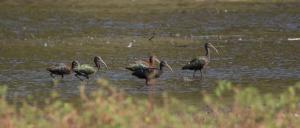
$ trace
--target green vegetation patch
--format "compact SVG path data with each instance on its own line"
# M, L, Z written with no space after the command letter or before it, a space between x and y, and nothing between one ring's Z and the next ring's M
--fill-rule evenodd
M5 99L5 88L1 87L0 112L0 121L2 126L7 127L42 127L44 128L61 127L148 127L222 127L226 128L239 127L296 127L300 125L300 121L299 97L295 94L300 88L300 83L293 87L289 87L286 91L279 95L265 94L260 94L257 89L250 87L242 89L237 86L233 86L230 82L221 81L215 91L214 95L203 93L203 97L204 105L200 107L186 105L171 97L164 93L162 105L154 105L152 101L154 97L149 96L148 99L143 99L137 100L128 96L123 92L114 88L106 80L100 79L96 82L101 86L99 90L94 92L90 95L85 95L85 85L80 86L80 99L79 104L75 105L59 100L57 93L53 93L51 97L45 99L46 105L41 108L36 105L23 102L21 106L17 107L13 104L8 104ZM227 99L229 93L232 100L224 102L224 95Z

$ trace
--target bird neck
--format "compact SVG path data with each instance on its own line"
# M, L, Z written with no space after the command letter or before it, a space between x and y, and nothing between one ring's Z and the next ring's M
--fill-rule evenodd
M99 71L101 67L100 62L95 62L95 66L93 67L97 68L98 72Z
M160 65L160 66L159 70L162 71L163 71L164 66Z
M152 66L153 66L153 62L154 63L152 58L150 58L149 61L149 65Z
M79 67L81 65L77 64L79 65L71 65L71 70L73 70Z
M210 60L210 51L208 47L206 45L205 49L206 53L205 52L206 57Z

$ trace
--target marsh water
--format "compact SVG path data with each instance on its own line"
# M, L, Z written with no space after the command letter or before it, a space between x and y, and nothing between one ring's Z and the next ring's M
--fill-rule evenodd
M150 93L159 98L163 92L167 92L171 95L187 103L194 104L198 102L202 90L211 93L220 80L227 80L241 86L256 86L262 93L270 92L275 94L293 85L300 80L300 40L296 39L300 37L300 4L296 3L278 4L227 4L218 3L205 5L201 4L190 7L181 7L185 4L167 10L159 11L161 5L150 11L136 13L128 12L113 12L103 15L103 10L84 9L75 7L66 8L58 7L8 5L1 5L0 20L0 84L8 87L7 99L14 101L22 100L30 95L39 101L49 96L51 91L57 91L63 100L72 100L78 98L79 92L78 87L82 84L86 84L87 93L99 88L95 81L99 78L105 78L114 86L126 92L133 97L145 97ZM77 60L81 63L92 64L95 55L103 57L109 67L108 71L104 68L89 79L82 82L73 75L69 75L62 79L58 76L54 81L46 70L46 68L56 63L65 63L70 64L72 60ZM154 86L145 86L145 81L132 76L130 71L123 68L138 59L147 59L150 54L154 54L161 60L167 61L173 68L174 72L166 71L156 82ZM193 79L191 71L180 70L182 66L195 57L204 55L204 43L211 42L220 52L219 56L212 52L212 58L202 80L199 75ZM147 40L154 31L156 35L152 41ZM133 47L128 47L131 41Z

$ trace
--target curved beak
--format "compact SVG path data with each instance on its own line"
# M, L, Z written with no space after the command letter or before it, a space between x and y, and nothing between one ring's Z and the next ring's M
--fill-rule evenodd
M219 56L219 53L217 49L215 48L216 47L211 44L210 46Z
M154 61L157 61L155 62L160 63L160 60L156 57L154 57Z
M101 57L99 57L101 63L102 62L106 68L107 70L108 68L108 66L107 65Z
M173 70L170 65L166 63L166 67L168 67L169 68L172 73L173 71Z

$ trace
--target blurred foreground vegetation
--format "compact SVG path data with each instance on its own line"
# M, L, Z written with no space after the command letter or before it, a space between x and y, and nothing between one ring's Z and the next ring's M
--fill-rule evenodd
M43 128L62 127L66 128L105 127L160 127L220 127L226 128L239 127L247 128L262 127L286 127L295 128L300 125L300 119L299 97L295 94L300 88L300 84L289 88L280 95L264 94L260 94L257 89L249 87L241 89L237 86L233 86L230 82L221 81L215 90L215 94L210 95L203 93L203 99L198 101L203 102L203 107L199 107L186 105L175 99L165 94L162 104L152 104L152 98L141 100L135 100L121 91L114 88L105 80L99 79L97 82L101 88L90 95L84 94L84 85L80 86L80 90L81 96L79 104L75 105L61 101L56 93L53 93L52 97L45 99L46 105L42 107L31 103L24 102L17 107L16 105L7 103L5 99L5 88L1 87L0 112L0 120L1 126L7 128L22 127ZM225 95L232 100L225 100Z

